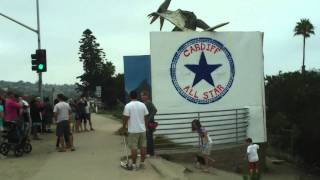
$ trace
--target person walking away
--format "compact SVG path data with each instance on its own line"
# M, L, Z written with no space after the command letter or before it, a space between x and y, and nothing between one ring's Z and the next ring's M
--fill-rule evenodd
M58 136L55 137L57 137L56 140L56 150L58 150L59 149L60 141ZM54 106L59 103L59 101L56 97L53 102L53 106ZM55 124L55 121L54 122Z
M29 140L31 125L32 123L30 115L30 107L29 103L25 100L27 98L25 97L20 98L22 99L22 112L21 116L23 121L23 130L24 134L28 137L28 141Z
M44 105L42 114L43 120L43 128L44 132L48 133L52 133L51 128L52 121L53 115L53 106L52 106L48 97L47 96L44 100Z
M148 117L147 115L148 120L148 124L146 133L147 141L147 156L154 156L154 150L153 135L157 123L155 123L154 118L155 114L157 113L157 109L156 108L150 99L150 96L148 92L147 91L143 91L141 94L141 99L142 101L146 106L149 113Z
M125 106L123 113L124 118L123 119L123 128L128 130L128 145L131 150L132 164L128 164L128 169L132 169L135 170L139 168L144 168L144 162L146 154L146 127L148 122L147 117L149 113L144 103L138 101L137 98L138 94L134 91L133 91L131 92L130 93L130 97L131 101L127 104ZM141 157L140 165L137 166L136 161L137 163L137 152L138 148L140 149Z
M83 131L81 120L81 114L80 110L79 105L75 99L71 106L72 112L74 113L75 119L75 132L78 133L82 131Z
M86 103L84 95L83 97L82 95L78 103L79 113L81 123L83 122L84 127L84 131L88 131L87 128L87 121L86 112L85 108L87 104Z
M40 106L40 102L39 104L40 98L36 97L32 99L30 103L30 112L32 123L32 133L31 131L34 140L41 140L41 138L39 138L38 131L39 133L39 129L41 129L42 122L41 118L41 114L42 108Z
M65 152L66 150L65 142L64 137L69 137L67 146L70 147L71 151L74 151L75 149L73 145L73 138L70 131L70 124L72 112L69 104L65 102L66 99L63 94L58 94L58 97L59 103L57 103L54 107L54 111L53 109L54 114L54 118L57 123L56 134L59 139L60 145L59 152Z
M46 132L44 131L45 129L44 124L43 113L44 107L44 103L41 99L40 97L36 97L36 102L37 106L40 110L40 119L41 121L38 127L38 131L42 133Z
M58 136L57 135L56 144L56 150L59 150L60 140ZM69 139L69 137L68 136L64 136L65 143L67 144ZM60 100L56 99L54 101L54 106L60 102L58 101Z
M195 119L196 120L193 120L191 124L193 133L194 132L197 132L199 137L199 141L201 156L204 158L205 166L203 169L203 172L209 172L209 163L210 159L209 157L211 153L211 148L212 140L209 135L207 130L201 124L199 120Z
M71 130L72 134L74 132L79 132L79 130L77 128L77 119L78 121L77 113L77 109L76 104L74 100L70 99L69 102L70 108L71 106L72 115Z
M247 148L247 156L249 164L248 169L249 167L249 174L251 178L259 179L259 158L258 153L259 145L255 144L253 144L253 142L251 138L247 138L246 140Z
M89 103L88 98L83 99L86 101L85 111L86 115L86 118L89 123L90 129L92 131L94 131L93 126L92 128L91 114L90 101Z

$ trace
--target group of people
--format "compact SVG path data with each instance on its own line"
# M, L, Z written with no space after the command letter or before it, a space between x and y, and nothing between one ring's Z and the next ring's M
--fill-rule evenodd
M50 105L48 97L43 101L38 97L33 97L19 96L10 91L5 94L0 95L0 130L3 131L8 123L16 123L18 128L19 133L31 133L34 140L40 140L38 135L39 131L44 132L48 132L48 133L52 132L50 128L52 121L52 105Z
M130 91L130 102L126 104L123 113L123 128L127 130L128 134L127 139L127 143L131 151L131 155L132 161L128 162L126 166L129 170L136 170L144 167L144 162L147 154L154 156L153 133L156 127L151 125L156 123L154 121L154 116L157 112L157 110L151 101L150 101L148 92L144 92L144 91L140 94L142 103L138 99L138 93L135 91ZM209 172L209 165L215 161L210 158L211 150L211 146L213 142L207 130L201 123L197 118L191 122L191 130L199 135L199 141L201 157L203 166L202 168L204 172ZM258 154L259 145L253 143L251 137L246 139L247 146L247 150L246 155L248 159L249 163L249 169L250 175L259 173L258 164L259 159ZM139 164L137 164L137 159L138 149L140 149L141 159Z
M57 141L56 146L58 151L63 152L68 148L74 151L72 131L79 132L93 130L90 114L90 103L87 98L88 97L83 96L78 100L69 99L62 94L59 94L52 105L47 97L42 101L40 97L34 97L20 96L12 92L7 92L4 94L0 94L0 132L3 132L10 123L16 124L16 131L19 136L25 135L34 140L41 140L38 133L52 133L51 126L53 123L57 123L56 129ZM89 122L89 130L87 127L87 122Z
M89 131L94 131L92 124L91 117L91 107L90 102L89 102L87 97L83 95L84 96L81 96L79 100L70 100L68 101L71 107L73 119L76 121L74 122L73 123L73 127L76 133L91 130ZM87 123L89 123L89 130L87 127Z
M28 101L29 98L18 96L11 92L8 92L4 95L0 95L0 132L5 129L7 123L16 123L20 134L25 133L30 129L34 140L40 140L38 135L39 131L50 133L53 120L56 124L56 132L57 140L56 147L59 152L64 152L68 149L74 152L73 136L72 132L83 132L93 130L90 114L90 103L84 95L78 100L70 100L62 94L58 95L52 107L48 98L45 98L43 103L39 97L34 97ZM139 101L138 94L135 90L130 93L130 102L126 104L123 113L123 128L127 129L128 134L127 139L127 143L131 151L131 155L132 161L126 165L131 170L136 170L144 167L144 161L147 156L155 156L154 151L153 134L157 126L154 117L158 110L151 101L149 93L146 91L140 92L141 101ZM191 122L191 131L199 134L199 144L204 166L203 169L204 172L209 172L210 157L212 140L206 129L199 120L196 119ZM249 163L249 170L250 174L258 174L258 164L259 158L257 152L259 148L258 144L253 144L252 138L246 139L247 146L247 155ZM137 164L138 149L140 149L141 159L139 164ZM87 121L89 124L89 130L87 127Z
M56 132L57 138L56 147L59 152L64 152L68 149L74 151L75 149L73 141L73 132L79 133L81 132L94 131L92 124L91 117L91 110L90 112L91 107L89 102L86 96L81 96L79 100L75 100L69 99L62 94L58 94L57 98L55 101L54 109L53 109L55 121L57 122ZM87 122L89 122L89 130L87 127Z

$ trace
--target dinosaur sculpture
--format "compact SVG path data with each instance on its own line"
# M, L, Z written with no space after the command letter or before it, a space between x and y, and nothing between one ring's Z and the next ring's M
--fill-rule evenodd
M213 31L218 28L228 24L230 22L222 23L212 27L208 26L205 22L200 19L197 19L196 15L192 12L179 9L175 11L172 11L168 10L171 0L165 0L160 6L157 11L158 12L153 12L148 15L149 18L152 18L150 24L151 24L159 18L160 18L160 29L161 31L164 23L164 19L170 22L174 25L175 25L174 29L171 31L196 31L197 27L202 29L206 31Z

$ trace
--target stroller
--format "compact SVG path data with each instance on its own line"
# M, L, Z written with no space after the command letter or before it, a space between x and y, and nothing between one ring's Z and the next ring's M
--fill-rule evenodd
M26 127L23 131L16 122L7 122L7 129L2 136L2 140L0 146L0 153L6 156L9 152L10 150L14 151L14 155L17 157L21 157L24 153L30 153L32 150L32 144L31 146L30 141L28 138L28 134L30 127Z
M126 170L132 170L132 166L131 168L129 164L130 164L133 162L129 159L128 150L126 139L126 137L127 136L123 135L123 143L122 141L123 147L123 152L124 156L120 158L120 166Z

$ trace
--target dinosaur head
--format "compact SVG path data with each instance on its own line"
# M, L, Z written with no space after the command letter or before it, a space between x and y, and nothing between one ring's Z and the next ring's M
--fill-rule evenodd
M160 6L157 11L157 12L150 13L148 16L150 18L152 18L150 24L151 24L160 16L156 13L161 13L166 12L171 2L171 0L165 0ZM160 17L160 30L162 29L164 22L164 18Z

